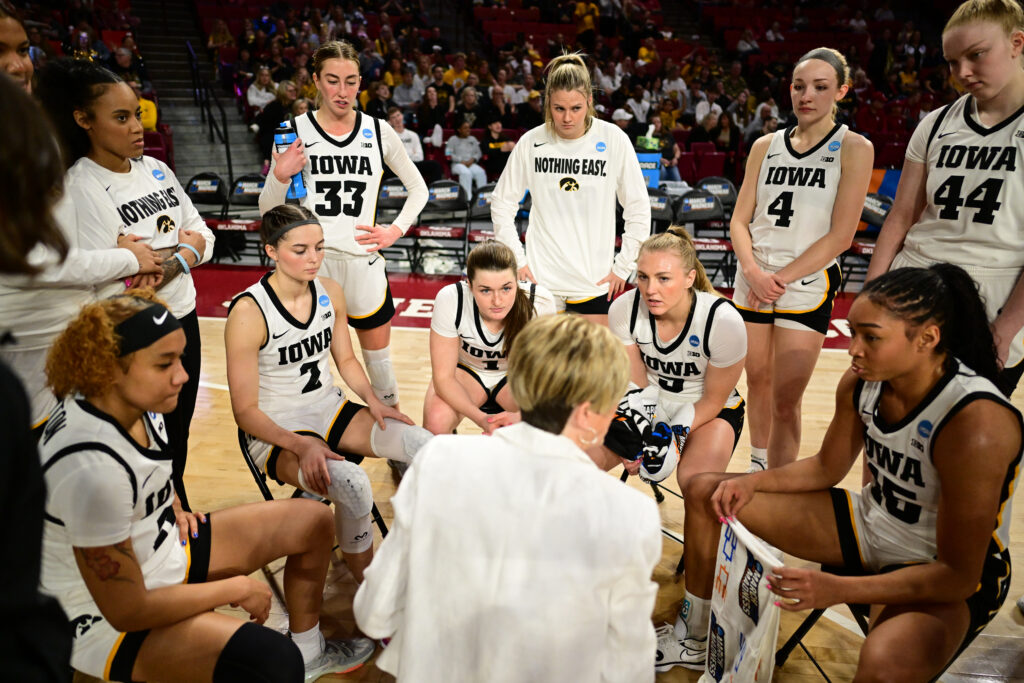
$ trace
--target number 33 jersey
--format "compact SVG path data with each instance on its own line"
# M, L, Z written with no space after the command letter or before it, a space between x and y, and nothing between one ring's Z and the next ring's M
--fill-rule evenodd
M833 209L842 172L841 165L842 143L848 127L839 123L814 146L802 153L795 152L790 142L793 127L774 133L759 169L755 210L749 227L755 259L765 265L783 268L800 255L812 244L830 232Z
M85 548L110 546L129 539L148 589L180 583L185 577L189 560L186 549L179 543L174 511L171 457L162 415L147 413L142 416L149 443L142 447L114 419L79 396L68 396L52 412L39 444L47 493L43 539L41 586L45 592L58 598L70 619L85 612L98 614L75 559L73 547ZM97 563L94 569L101 577L123 559L117 556L110 564Z
M318 278L310 282L311 310L305 320L297 320L284 306L270 285L268 273L232 301L232 306L243 297L251 297L261 310L266 326L266 340L258 354L259 384L258 408L269 416L297 408L297 404L310 405L335 394L329 362L331 342L336 315L330 297Z
M294 118L296 133L303 142L307 163L303 170L303 178L308 194L301 203L316 214L323 228L326 249L357 255L367 255L366 249L355 241L356 225L372 226L375 222L376 207L385 161L396 149L401 149L401 142L389 125L382 125L379 119L357 112L355 125L351 133L342 139L326 133L317 122L312 111Z
M973 96L965 95L950 105L929 114L917 127L907 148L906 160L927 164L926 205L917 223L910 229L905 241L905 249L937 261L990 268L1021 268L1024 263L1024 170L1021 166L1024 150L1024 106L1001 122L986 128L978 122Z

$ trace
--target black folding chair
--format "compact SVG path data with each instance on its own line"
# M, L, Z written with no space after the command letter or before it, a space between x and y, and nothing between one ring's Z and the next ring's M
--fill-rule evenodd
M841 254L838 260L843 276L840 291L845 291L846 286L854 274L860 274L862 282L874 251L875 237L883 224L892 206L894 200L889 196L878 193L868 193L865 198L864 204L861 215L861 220L871 226L872 230L854 239L849 248Z
M697 181L696 188L709 192L717 197L722 204L725 222L730 220L737 200L737 190L733 182L724 177L718 176L710 176Z
M477 189L474 193L466 212L465 231L464 238L465 238L462 262L464 265L468 257L468 252L472 243L478 243L494 237L491 220L491 198L497 183L489 183ZM481 220L485 221L488 227L473 229L472 222Z
M462 225L450 225L455 221L464 222L468 211L468 200L463 189L459 183L452 180L439 180L429 185L429 199L420 217L420 225L415 226L408 231L407 235L415 240L412 250L413 270L423 272L423 257L429 253L453 258L460 267L465 250L466 230Z
M675 212L671 196L666 191L656 188L647 187L650 204L652 227L652 234L666 231L674 221L675 216Z
M385 179L381 185L377 201L375 223L386 224L393 223L403 208L408 197L408 191L400 179L396 177ZM386 258L393 258L397 260L404 260L408 262L411 270L413 262L414 238L407 234L397 240L391 247L380 250Z

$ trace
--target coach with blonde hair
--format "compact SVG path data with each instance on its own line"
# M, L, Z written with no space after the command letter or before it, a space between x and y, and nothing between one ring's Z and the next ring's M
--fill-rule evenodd
M608 329L573 315L534 318L516 337L509 355L508 378L523 421L485 436L437 436L420 451L394 499L395 521L355 598L354 610L359 626L367 636L393 639L376 664L402 681L518 681L561 680L654 681L655 633L650 620L657 589L650 577L661 551L659 514L653 500L601 472L582 450L601 442L628 382L628 361L623 348Z

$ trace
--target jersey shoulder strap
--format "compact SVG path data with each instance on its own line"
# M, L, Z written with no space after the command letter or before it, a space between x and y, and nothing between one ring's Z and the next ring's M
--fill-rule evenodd
M375 117L369 116L373 121L375 129L377 144L381 165L384 166L383 139L381 133L380 119Z
M635 291L633 304L631 312L630 324L629 328L631 335L635 332L635 327L639 312L640 297L638 291L634 290Z
M726 298L718 297L716 301L712 303L709 309L706 320L704 334L703 333L704 341L703 343L705 356L710 357L710 337L715 313L719 307L727 303L731 303Z
M927 160L928 150L931 142L944 119L951 105L945 105L940 109L935 121L930 131L926 142L925 155L924 155Z
M460 328L463 309L463 287L461 282L456 283L457 298L457 302L455 322L455 327L457 331Z
M530 308L531 313L534 308L536 295L537 283L531 283L530 290L529 300Z

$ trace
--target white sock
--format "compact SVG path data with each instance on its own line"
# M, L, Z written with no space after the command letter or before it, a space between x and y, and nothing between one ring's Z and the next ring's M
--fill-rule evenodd
M375 394L383 404L393 406L398 404L398 388L391 361L389 346L381 349L370 350L366 349L361 350L368 377Z
M318 622L314 627L304 632L298 633L289 630L290 637L299 649L302 654L304 662L307 665L321 655L325 649L325 639L320 630Z
M682 641L688 638L699 640L706 640L710 619L710 599L701 599L686 591L684 595L684 600L679 614L675 623L674 630L677 638Z
M760 448L751 446L751 453L750 457L752 462L755 461L763 465L767 468L767 448Z

